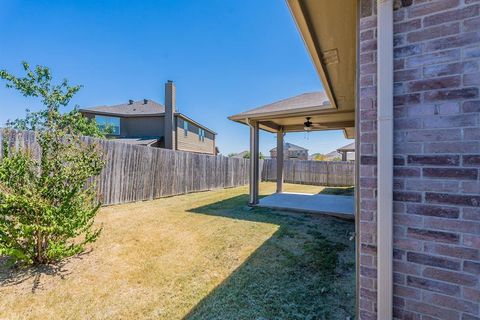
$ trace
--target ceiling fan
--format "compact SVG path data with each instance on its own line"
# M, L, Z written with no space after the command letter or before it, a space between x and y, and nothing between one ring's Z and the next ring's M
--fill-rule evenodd
M321 129L325 128L326 129L328 127L318 124L316 124L310 121L311 117L306 117L306 121L304 123L304 130L308 132L312 130L314 128Z

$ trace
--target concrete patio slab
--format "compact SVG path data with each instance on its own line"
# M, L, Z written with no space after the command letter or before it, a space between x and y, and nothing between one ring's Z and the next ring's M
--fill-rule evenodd
M291 193L286 192L282 193L276 193L265 197L259 200L258 207L262 207L292 211L314 213L325 214L338 217L345 219L354 220L355 204L354 197L350 196L314 194L296 193Z

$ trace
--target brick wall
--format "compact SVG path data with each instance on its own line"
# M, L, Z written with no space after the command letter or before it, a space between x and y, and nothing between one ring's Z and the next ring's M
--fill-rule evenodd
M395 12L394 41L395 94L394 153L394 313L397 319L480 319L480 182L479 178L480 156L480 0L475 0L395 1L397 8ZM360 314L362 319L375 319L376 297L376 100L376 21L374 0L362 0L360 28L360 192Z
M360 142L360 150L357 151L360 162L359 179L359 189L360 205L359 216L360 222L359 235L360 239L359 274L359 311L361 319L376 319L376 240L376 187L377 183L376 176L376 86L376 41L375 37L377 20L374 14L373 0L361 0L360 36L360 54L359 58L360 72L360 96L359 107L360 111L359 118L360 134L358 138Z

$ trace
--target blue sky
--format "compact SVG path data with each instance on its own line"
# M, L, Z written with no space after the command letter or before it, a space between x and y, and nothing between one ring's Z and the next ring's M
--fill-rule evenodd
M248 127L227 120L227 116L255 107L305 92L321 90L321 84L284 0L215 0L202 1L180 0L125 1L113 0L44 1L40 0L0 0L0 68L19 74L21 70L20 61L25 60L31 63L49 66L58 81L66 77L73 84L83 84L83 88L72 101L71 107L78 105L82 107L113 104L146 98L164 103L164 81L173 79L177 87L177 106L181 112L218 132L217 144L223 154L242 151L248 148ZM287 134L286 141L306 147L312 152L326 153L352 141L344 139L342 131ZM37 100L27 99L0 83L0 122L23 116L26 108L36 111L39 107ZM275 144L275 135L266 133L261 133L261 151L266 154Z

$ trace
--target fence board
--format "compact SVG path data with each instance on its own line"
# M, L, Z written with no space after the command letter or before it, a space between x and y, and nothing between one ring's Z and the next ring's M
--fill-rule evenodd
M284 160L284 181L289 183L328 186L350 186L354 185L355 175L355 167L354 162L343 162L299 160ZM263 172L261 176L263 181L276 181L276 159L265 159L263 165Z

